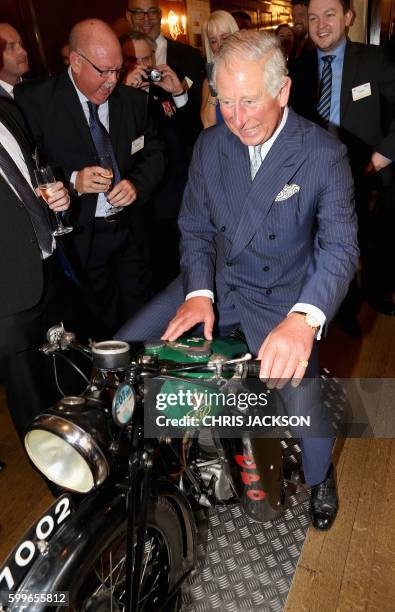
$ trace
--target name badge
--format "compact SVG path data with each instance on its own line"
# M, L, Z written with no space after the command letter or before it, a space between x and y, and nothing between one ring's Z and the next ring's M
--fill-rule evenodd
M352 95L353 101L356 101L362 99L371 95L371 86L369 82L364 84L363 84L356 87L352 88Z
M131 150L131 154L133 155L144 148L144 135L143 135L138 138L132 141Z

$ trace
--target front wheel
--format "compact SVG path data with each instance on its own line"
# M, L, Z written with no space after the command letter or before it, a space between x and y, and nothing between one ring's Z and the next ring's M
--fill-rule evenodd
M37 559L16 590L26 592L69 592L69 606L56 608L61 612L126 612L126 556L127 528L125 495L103 489L84 499L69 520L50 542L48 553ZM180 514L172 497L159 494L150 498L148 508L138 608L138 612L153 612L158 610L185 573L187 553L184 536L187 525L181 523ZM54 607L49 608L42 604L33 604L28 612L54 612ZM177 597L166 605L166 612L175 612L178 608ZM138 520L132 531L137 534Z
M140 612L157 610L181 576L178 565L183 553L182 534L176 512L168 500L162 496L152 500L148 511L141 579L141 586L138 608ZM126 593L126 521L122 521L117 527L114 525L104 545L88 568L82 569L81 585L70 593L70 609L74 612L121 612L125 609ZM167 607L168 612L177 610L177 601ZM137 524L134 531L137 532Z

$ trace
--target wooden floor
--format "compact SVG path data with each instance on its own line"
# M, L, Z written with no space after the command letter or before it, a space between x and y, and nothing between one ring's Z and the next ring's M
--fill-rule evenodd
M309 530L286 606L286 612L344 612L349 611L394 612L395 605L395 440L351 439L337 442L335 454L340 504L338 517L332 529L327 534ZM0 473L0 564L29 526L44 512L53 499L40 477L30 467L20 447L7 413L3 396L0 394L0 458L8 463L6 470ZM338 377L395 378L395 317L378 316L368 306L364 306L361 317L364 330L363 340L351 340L334 326L320 347L322 364Z
M395 608L395 439L355 439L338 440L335 449L335 459L340 506L338 516L332 529L325 534L309 529L284 612L394 612ZM335 375L342 377L376 378L395 378L395 317L377 316L373 310L364 304L361 319L364 331L363 340L351 340L334 326L321 347L321 363Z

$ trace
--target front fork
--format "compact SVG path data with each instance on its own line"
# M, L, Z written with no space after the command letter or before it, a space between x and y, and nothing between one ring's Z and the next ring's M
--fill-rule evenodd
M129 488L126 501L127 507L127 539L126 572L126 603L125 612L137 612L140 594L141 574L143 559L148 507L151 492L152 472L152 459L146 449L141 445L137 452L133 454L129 461ZM137 502L139 502L139 509L138 514L139 520L136 543L136 548L134 545L134 527L137 521Z

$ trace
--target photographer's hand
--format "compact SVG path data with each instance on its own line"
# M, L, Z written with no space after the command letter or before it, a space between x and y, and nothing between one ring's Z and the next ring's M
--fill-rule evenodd
M155 85L170 93L174 95L178 95L183 93L184 89L182 84L177 75L169 66L165 64L161 64L156 67L162 74L162 80L155 82Z
M144 90L148 88L150 84L150 82L147 77L144 67L140 65L136 65L133 69L127 73L123 80L123 84L133 87L137 89L142 89Z

